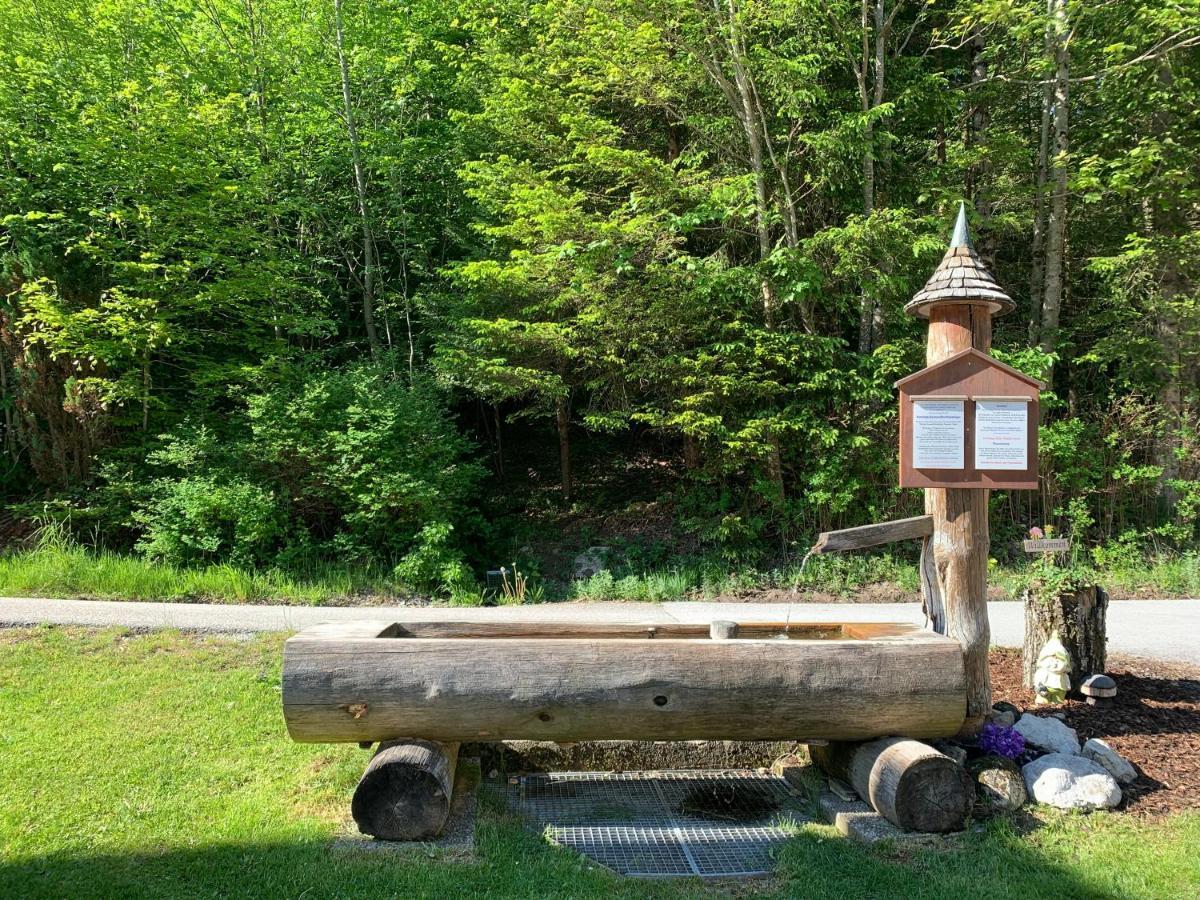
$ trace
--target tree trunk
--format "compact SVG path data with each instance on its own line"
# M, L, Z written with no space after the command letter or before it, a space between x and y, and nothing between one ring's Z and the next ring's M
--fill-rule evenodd
M932 556L932 577L936 584L927 589L928 599L936 595L944 608L947 635L958 640L963 649L967 683L967 715L963 733L969 734L978 730L991 707L991 691L988 658L990 630L987 614L987 564L990 542L988 507L990 490L970 488L936 488L925 490L925 512L934 517L934 533L929 545ZM931 309L927 348L927 365L932 365L960 351L973 347L987 353L991 343L991 317L984 307L962 306L942 306Z
M1055 67L1052 120L1053 140L1053 154L1050 160L1051 191L1046 232L1045 281L1043 296L1040 347L1047 352L1052 352L1058 347L1058 335L1064 288L1064 270L1067 224L1069 128L1069 93L1070 73L1068 36L1070 28L1066 0L1050 0L1051 32L1051 46ZM1046 375L1046 381L1052 384L1053 370Z
M690 434L684 434L683 439L684 461L686 470L692 471L700 468L701 462L700 448L697 440Z
M974 101L969 122L968 142L973 151L983 151L987 144L987 133L989 122L989 110L983 86L988 77L988 68L985 55L986 45L982 31L977 29L971 43L972 75L972 97ZM991 172L991 165L985 153L972 164L967 171L967 191L980 222L986 224L991 217L993 208L988 182ZM979 253L989 268L994 262L994 249L990 230L982 230L976 243Z
M1045 194L1048 172L1049 137L1053 102L1053 85L1045 84L1042 90L1039 141L1035 178L1035 191L1033 201L1033 226L1031 250L1030 301L1028 332L1030 343L1040 343L1042 300L1045 288L1045 255L1046 199ZM1051 40L1048 33L1047 44Z
M562 493L565 502L570 503L572 499L573 485L573 479L570 448L570 402L569 397L561 397L556 404L556 424L558 435Z
M1164 413L1165 424L1155 442L1154 460L1162 469L1159 487L1160 514L1169 517L1179 498L1173 482L1180 477L1179 451L1184 432L1184 384L1197 384L1196 373L1185 363L1180 301L1187 294L1187 281L1180 269L1180 254L1160 249L1160 293L1154 318L1156 338L1162 354L1158 377L1161 386L1157 400ZM1179 193L1158 196L1152 215L1152 235L1163 248L1189 231ZM1158 109L1153 118L1153 131L1159 141L1168 141L1172 132L1176 113L1172 106ZM1168 60L1164 58L1157 64L1157 76L1161 95L1174 97L1174 77Z
M1106 614L1108 599L1106 592L1098 586L1089 586L1071 593L1061 594L1047 600L1040 600L1029 590L1023 596L1025 627L1022 661L1023 665L1023 684L1028 688L1032 687L1038 656L1053 631L1057 631L1071 658L1073 666L1071 677L1072 695L1078 695L1078 689L1084 677L1106 671Z
M345 53L342 8L342 0L333 0L335 16L335 33L344 109L344 116L350 148L358 211L362 233L364 268L362 305L364 325L370 349L373 355L378 355L381 349L375 323L375 289L374 282L376 267L375 243L369 217L366 177L361 157L360 143L354 116L348 60Z
M911 739L889 737L863 744L837 743L809 748L813 761L826 773L849 783L861 797L886 819L906 831L942 833L961 830L972 807L975 793L973 779L961 765L928 745Z
M381 744L357 786L352 801L352 815L361 833L391 841L419 841L436 837L444 828L450 810L459 745L455 743L440 744L422 740L396 740Z

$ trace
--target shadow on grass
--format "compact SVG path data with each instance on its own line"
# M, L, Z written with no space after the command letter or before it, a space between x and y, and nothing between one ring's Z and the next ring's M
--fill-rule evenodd
M328 841L218 845L126 854L56 853L16 862L0 861L0 897L105 897L432 897L442 898L499 897L662 897L733 896L817 898L1011 898L1100 900L1164 894L1118 888L1109 880L1049 860L1004 823L993 823L979 833L967 834L946 850L867 849L834 834L830 828L807 826L778 853L778 876L765 880L702 882L693 879L663 880L617 878L569 851L548 846L539 838L505 822L481 826L481 855L476 862L444 862L435 857L398 861L394 856L330 852ZM1069 847L1062 847L1064 858L1071 858Z
M1075 858L1073 866L1056 861L1074 859L1069 846L1060 846L1052 860L1006 821L997 820L949 840L944 848L925 849L883 844L869 849L849 840L810 829L789 843L779 855L778 875L785 881L782 896L863 900L879 898L969 898L973 900L1119 900L1137 896L1164 896L1152 891L1144 894L1122 887L1123 878L1110 879L1105 872L1090 871Z

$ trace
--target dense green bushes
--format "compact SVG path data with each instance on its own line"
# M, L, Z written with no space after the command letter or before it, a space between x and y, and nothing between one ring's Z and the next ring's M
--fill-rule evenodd
M227 560L240 565L285 565L313 555L357 561L392 560L399 580L425 591L468 580L458 533L472 518L471 501L482 471L470 459L470 448L447 414L442 394L430 383L398 376L385 364L366 363L335 370L307 367L287 368L266 389L246 395L244 403L224 421L202 424L186 421L165 435L146 456L146 468L136 467L119 476L117 465L106 466L101 498L130 497L132 518L142 529L136 547L150 557L176 565L205 564Z

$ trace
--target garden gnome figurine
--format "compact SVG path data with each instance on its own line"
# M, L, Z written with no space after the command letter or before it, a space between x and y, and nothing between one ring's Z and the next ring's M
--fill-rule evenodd
M1070 688L1069 674L1073 667L1072 661L1069 653L1061 641L1057 630L1054 630L1038 656L1033 680L1036 694L1035 704L1061 703Z

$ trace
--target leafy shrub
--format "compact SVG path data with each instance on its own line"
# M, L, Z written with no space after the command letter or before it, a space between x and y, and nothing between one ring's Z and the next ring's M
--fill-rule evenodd
M472 518L469 503L482 471L466 458L471 447L451 422L439 391L429 382L400 379L384 365L362 364L340 370L290 369L277 381L246 399L245 411L217 428L187 423L163 437L148 459L153 477L130 492L136 503L135 519L144 531L137 545L146 555L174 563L229 561L244 563L282 563L315 553L365 561L387 561L403 581L416 589L439 589L470 580L457 540L460 525Z
M136 548L150 557L180 565L221 560L243 565L267 562L287 532L286 518L272 491L242 479L201 475L176 479L158 478L152 488L154 501L137 514L137 519L146 529Z

